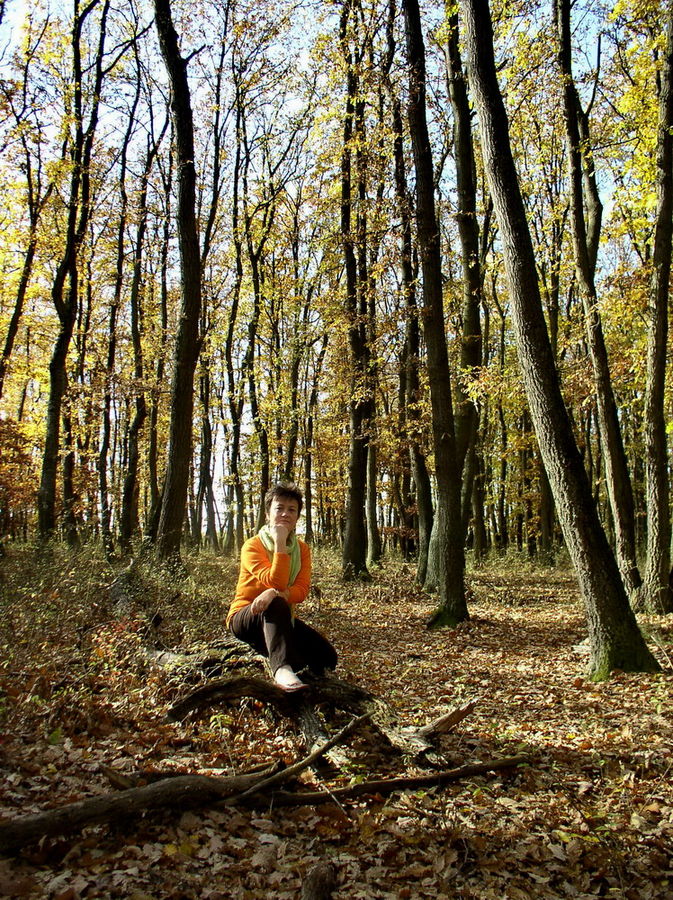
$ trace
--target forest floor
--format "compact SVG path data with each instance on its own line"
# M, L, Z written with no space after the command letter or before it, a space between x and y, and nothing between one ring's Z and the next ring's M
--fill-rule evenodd
M159 813L117 826L93 826L80 833L47 839L0 863L0 896L76 900L83 898L299 899L304 875L320 860L330 859L337 871L336 898L571 898L608 897L638 900L673 898L673 621L649 616L640 622L664 670L655 676L615 673L607 683L585 680L584 618L574 579L569 571L533 568L504 560L469 574L471 619L454 630L427 631L425 624L434 603L414 585L412 568L388 560L369 584L342 584L334 556L317 552L314 567L321 597L309 599L302 615L326 633L340 650L340 677L361 684L388 702L404 725L421 725L472 699L476 710L439 742L447 767L525 752L531 762L511 772L475 777L440 788L289 809L208 809ZM142 594L143 615L115 616L109 589L115 571L87 551L36 562L28 550L12 548L0 563L0 815L4 820L111 791L105 770L232 774L264 761L300 759L307 751L292 724L255 701L243 700L169 725L163 720L168 706L194 685L177 685L169 672L146 662L147 612L161 611L160 636L171 645L216 637L235 576L235 564L206 555L187 559L188 577L176 581L159 569L148 568ZM399 758L388 759L360 733L347 740L353 765L327 782L308 770L301 779L313 789L329 789L377 775L414 774L422 770Z

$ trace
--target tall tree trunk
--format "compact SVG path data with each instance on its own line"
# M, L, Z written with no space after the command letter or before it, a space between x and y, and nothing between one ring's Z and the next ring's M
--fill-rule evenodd
M487 537L485 519L485 475L483 455L480 447L475 456L475 474L472 484L472 492L471 503L472 509L473 549L474 563L478 563L486 556L487 544Z
M160 318L160 331L156 364L149 416L149 436L147 457L150 497L150 507L146 530L146 539L151 543L156 543L161 507L161 490L159 486L158 455L159 431L159 416L166 361L166 356L168 337L168 261L170 234L172 181L173 171L173 154L171 150L167 174L162 175L164 199L166 205L160 256L160 298L159 302Z
M377 514L378 500L378 468L376 448L376 444L370 440L368 449L367 464L367 485L366 508L367 540L367 566L380 565L383 550Z
M236 146L234 158L232 209L232 230L235 255L235 273L224 348L227 377L227 391L229 411L231 422L230 477L233 487L233 534L235 547L240 550L244 541L244 498L243 485L240 472L240 446L243 406L243 397L239 378L235 366L235 331L238 314L243 276L243 256L242 233L240 222L240 189L243 145L241 135L243 110L241 100L237 97L236 112Z
M583 302L588 346L590 351L595 383L599 428L603 446L607 489L614 521L617 562L628 593L634 595L641 582L636 556L634 506L632 489L610 374L609 364L598 307L595 283L595 270L602 212L589 145L588 117L582 108L573 79L570 28L570 0L555 0L559 66L563 81L564 106L571 185L570 200L576 274Z
M159 417L166 367L166 355L168 344L168 261L171 235L171 199L173 192L174 141L171 134L166 170L160 169L163 199L165 206L163 210L163 226L161 238L161 251L159 257L159 316L160 314L158 345L153 384L150 399L147 456L147 468L149 484L149 513L145 527L145 539L150 543L156 543L161 511L161 489L159 485Z
M497 399L497 414L499 426L500 446L500 464L498 476L497 514L495 518L496 524L495 533L499 551L504 554L509 545L509 534L507 510L507 489L509 452L508 441L508 430L506 422L502 397L499 395ZM505 368L506 338L506 323L505 312L499 301L494 283L492 298L499 314L500 319L499 342L499 370L501 377L504 376Z
M453 143L455 156L458 202L456 214L461 246L463 296L462 313L461 354L460 360L461 378L469 380L482 364L482 341L480 313L483 298L479 224L477 218L477 186L472 131L472 116L459 46L458 15L456 11L449 16L445 57L449 82L449 92L454 119ZM477 436L478 426L478 410L459 378L456 387L457 406L455 416L457 462L463 469L465 508L471 507L474 465L466 465Z
M117 336L117 316L121 303L125 263L125 245L127 222L128 198L126 183L128 149L135 126L135 116L140 97L141 81L139 64L136 69L136 89L129 113L127 127L121 147L119 184L120 196L120 209L117 230L117 245L114 293L110 306L108 332L108 346L105 370L105 387L103 401L103 413L102 434L98 460L98 469L101 515L101 532L103 544L107 555L111 556L114 549L111 526L111 509L108 488L108 457L111 435L112 384L116 358Z
M265 520L264 497L270 486L270 457L268 432L260 410L257 383L256 358L257 333L260 314L263 302L260 268L260 256L263 246L261 242L256 250L252 248L252 240L250 230L250 220L246 216L246 228L248 235L248 246L253 286L253 311L248 323L248 347L243 368L247 375L250 413L258 440L259 478L258 500L256 506L255 532L261 528Z
M605 678L615 667L627 671L656 671L659 667L644 640L631 609L618 568L595 509L588 480L562 396L558 374L544 317L532 243L511 149L508 122L496 75L490 14L487 0L461 0L460 6L466 25L466 44L470 61L469 82L478 113L484 164L501 236L512 304L512 315L520 367L542 456L554 495L560 522L578 578L587 613L591 652L590 672L594 679Z
M346 65L347 86L341 164L341 238L344 255L346 279L346 311L348 316L351 377L351 397L349 402L350 436L346 519L342 552L343 576L348 579L369 577L367 566L367 535L365 515L367 464L369 436L370 402L368 379L368 357L366 327L367 304L362 308L363 295L367 281L363 272L358 273L358 259L356 255L356 241L364 239L360 233L354 237L352 219L354 200L352 154L354 136L357 132L359 80L357 66L350 48L349 21L353 5L352 0L344 0L340 24L340 39L343 59Z
M672 249L673 215L673 5L669 4L667 26L668 34L665 58L662 70L657 145L657 208L650 290L650 314L647 359L647 380L644 411L645 453L647 496L647 559L644 584L644 596L647 607L656 612L673 612L673 595L669 582L671 527L670 523L668 465L666 423L664 411L668 329L668 311Z
M403 401L405 413L405 426L409 449L411 468L416 494L416 504L418 527L418 551L416 580L420 584L424 584L427 572L429 545L433 522L433 511L431 483L421 439L421 430L419 405L421 400L420 375L420 331L416 292L416 276L413 261L412 218L412 200L408 189L404 151L404 135L401 102L391 80L387 76L387 84L391 100L392 116L395 194L397 209L401 224L401 288L405 304L406 331L404 352L405 368L405 396ZM395 50L394 38L395 2L390 0L388 23L388 55L391 59Z
M23 311L27 289L30 282L38 239L38 231L39 215L35 218L31 211L31 222L27 248L22 265L22 270L18 285L14 307L9 323L2 353L0 357L0 398L2 398L5 380L9 364Z
M171 389L171 410L168 458L157 538L159 553L165 557L178 555L185 514L192 452L194 392L194 377L199 351L199 327L201 304L201 266L196 214L196 182L193 123L186 62L181 56L171 14L170 0L154 0L155 17L161 50L171 85L171 106L176 140L178 181L178 207L177 211L182 295L180 317L176 339Z
M138 473L140 464L140 436L148 414L145 390L145 369L142 338L144 313L143 292L144 251L148 212L147 195L150 176L155 159L169 123L167 119L159 136L148 147L144 168L140 179L137 218L137 230L133 258L133 271L130 291L131 325L135 383L134 416L128 432L128 454L127 467L123 485L120 519L120 542L124 553L129 552L133 535L140 530Z
M464 583L464 538L461 513L461 472L457 455L443 304L440 237L435 208L433 164L426 117L425 86L425 50L417 0L406 0L404 5L408 63L410 68L408 115L416 173L417 233L423 283L423 320L431 400L437 491L437 505L429 552L436 562L435 576L440 599L440 608L433 617L433 624L456 624L468 617Z

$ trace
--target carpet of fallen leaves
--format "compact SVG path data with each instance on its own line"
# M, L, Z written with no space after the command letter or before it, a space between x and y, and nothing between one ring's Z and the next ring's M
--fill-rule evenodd
M358 682L387 701L405 725L422 725L470 699L478 700L475 711L439 742L447 767L525 752L531 763L507 774L478 777L443 788L313 807L180 810L46 840L0 863L0 895L75 900L82 898L247 898L299 898L304 875L319 861L331 860L339 876L335 898L625 898L632 900L673 898L673 623L664 617L646 617L641 623L663 668L661 675L616 674L605 684L587 681L584 619L574 579L568 571L495 564L470 574L470 620L453 630L427 631L425 624L434 602L414 585L412 568L387 561L370 584L341 584L335 559L318 552L315 568L320 590L307 604L303 615L330 636L340 652L340 677ZM90 563L56 561L49 573L28 577L15 560L3 561L0 636L0 807L3 820L111 791L106 771L231 774L271 760L295 761L307 753L292 725L251 700L212 710L177 724L165 724L165 710L191 687L147 661L142 647L158 635L174 643L217 636L235 573L234 564L211 557L205 572L168 586L157 572L144 594L145 611L160 610L164 622L149 635L146 615L112 616L106 589L115 573ZM422 770L400 758L388 757L362 733L347 741L353 765L327 779L309 771L301 777L308 787L325 789L379 775L416 774Z

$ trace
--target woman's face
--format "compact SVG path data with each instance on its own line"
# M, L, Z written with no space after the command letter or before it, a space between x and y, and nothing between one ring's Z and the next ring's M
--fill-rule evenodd
M296 526L299 516L299 508L296 500L289 497L280 496L273 499L267 514L267 521L269 525L282 525L288 528L288 533L292 533Z

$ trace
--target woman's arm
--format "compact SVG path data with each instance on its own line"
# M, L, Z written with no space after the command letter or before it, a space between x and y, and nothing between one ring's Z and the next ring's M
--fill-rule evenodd
M288 588L290 569L290 558L288 554L278 553L273 553L271 559L261 540L257 539L249 542L244 548L241 560L241 568L245 568L259 586L261 590L267 588L272 588L277 592L283 594Z

